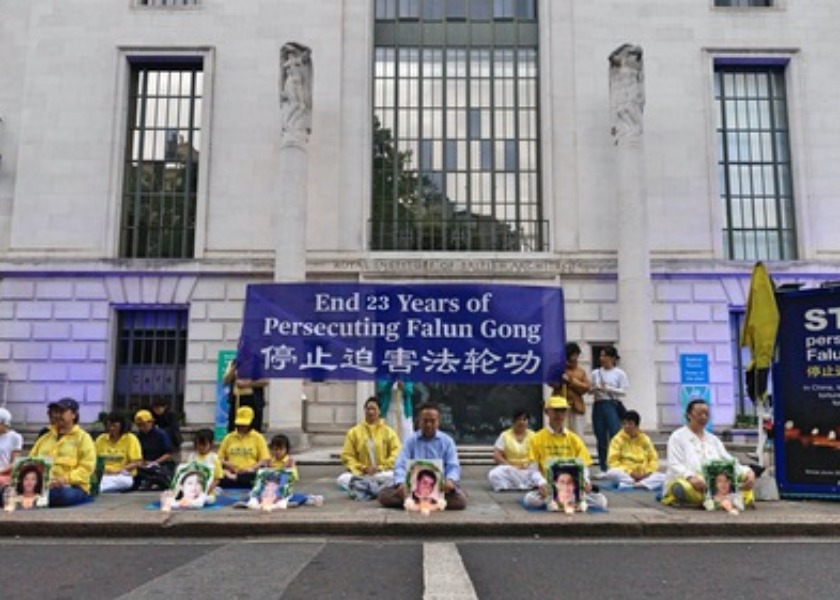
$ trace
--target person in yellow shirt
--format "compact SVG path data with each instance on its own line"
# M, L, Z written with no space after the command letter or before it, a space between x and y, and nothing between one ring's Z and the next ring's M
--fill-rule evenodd
M569 408L566 398L561 396L552 396L545 403L545 413L548 419L548 425L531 437L529 445L529 473L531 486L538 488L527 493L523 501L526 507L537 508L546 507L551 498L550 487L545 476L547 465L553 459L579 459L584 467L584 491L588 505L603 508L607 507L607 499L603 494L594 490L589 478L589 467L592 463L592 459L583 441L573 432L567 429L565 424Z
M512 490L528 490L532 487L529 469L529 444L534 432L528 428L530 416L526 410L517 410L513 415L513 423L511 427L500 434L494 445L493 459L497 466L490 470L488 474L488 480L494 492Z
M52 462L51 478L49 482L49 506L53 507L77 505L90 499L90 480L96 465L96 452L94 443L89 434L78 426L79 414L79 405L73 398L63 398L48 405L48 413L51 424L45 433L39 437L30 453L30 457L49 458Z
M401 447L399 439L395 431L381 419L378 401L375 397L369 397L364 406L365 416L363 421L351 428L346 435L340 458L347 471L338 476L336 485L348 492L352 477L372 478L379 486L393 485L393 467Z
M138 438L128 430L129 426L126 418L117 413L110 413L106 419L107 432L97 437L95 444L97 456L104 461L104 470L100 485L100 493L117 492L130 489L133 485L136 468L142 465L143 460L141 447Z
M269 452L267 444L262 434L251 428L254 416L254 412L251 407L245 406L237 409L235 423L236 430L226 435L219 448L219 456L223 469L223 476L219 485L224 488L252 488L256 472L263 462L269 458Z
M607 460L608 464L607 478L615 483L619 489L638 488L652 490L661 489L665 479L665 474L659 472L658 454L653 444L647 435L640 430L640 415L635 410L629 410L622 420L622 430L611 439Z

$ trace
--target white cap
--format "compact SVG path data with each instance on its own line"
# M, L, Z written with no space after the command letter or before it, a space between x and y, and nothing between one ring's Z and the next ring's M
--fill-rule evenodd
M10 426L12 417L10 412L4 408L0 408L0 423Z

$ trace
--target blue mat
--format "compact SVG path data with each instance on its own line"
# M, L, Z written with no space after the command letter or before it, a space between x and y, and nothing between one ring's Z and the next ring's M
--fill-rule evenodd
M531 507L524 504L524 497L518 501L518 504L528 512L548 512L546 504L540 507ZM607 510L596 506L588 506L587 513L591 513L593 514L600 513L604 513L608 512Z
M196 510L200 510L204 511L209 510L217 510L222 508L231 506L239 500L239 497L226 496L222 494L218 495L215 504L207 505L199 509L191 508L193 509L186 509L182 508L176 509L173 512L188 510L189 511ZM159 500L145 505L144 509L160 511L161 506Z
M646 488L638 488L634 487L620 488L616 482L608 480L603 480L596 483L598 487L602 492L604 491L612 493L617 492L621 493L628 492L654 492L661 493L661 491L653 490L649 490Z

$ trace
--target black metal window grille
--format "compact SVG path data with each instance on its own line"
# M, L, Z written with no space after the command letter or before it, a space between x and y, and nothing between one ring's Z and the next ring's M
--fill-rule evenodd
M192 258L194 254L195 228L203 84L202 59L150 62L132 62L129 96L128 133L125 154L120 256L131 258Z
M136 6L143 8L162 8L183 7L198 6L201 4L201 0L136 0Z
M154 398L161 397L169 399L172 409L183 415L188 324L188 311L184 309L124 309L118 311L118 330L116 372L113 405L115 410L134 411L143 407L148 407Z
M717 66L715 74L716 127L717 135L719 186L723 217L722 237L726 258L740 260L788 260L797 258L791 154L784 67L776 65L759 66Z
M773 7L773 0L714 0L714 6L719 7Z

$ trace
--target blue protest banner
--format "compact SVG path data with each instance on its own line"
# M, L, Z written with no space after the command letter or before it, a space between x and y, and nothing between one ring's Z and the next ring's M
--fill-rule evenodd
M540 383L558 381L563 371L565 342L562 289L558 288L505 285L455 284L402 284L292 283L248 285L238 361L241 370L253 378L299 378L315 380L364 380L404 378L419 381L493 383L499 382Z
M780 494L784 497L823 496L840 497L840 370L840 288L827 288L778 293L776 297L780 313L777 360L773 370L774 424L774 442L776 453L776 476Z

